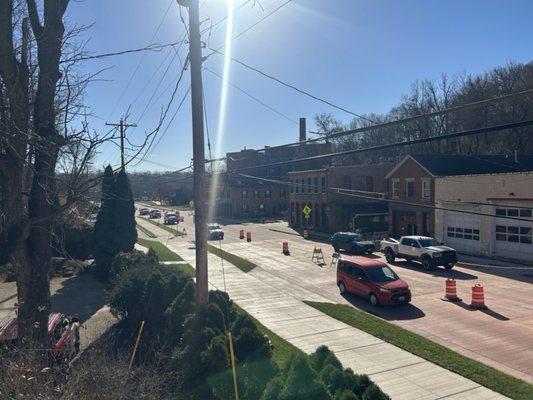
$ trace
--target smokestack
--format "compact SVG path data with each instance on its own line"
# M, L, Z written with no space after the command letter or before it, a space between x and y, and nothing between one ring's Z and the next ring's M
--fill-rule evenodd
M299 141L306 141L306 118L299 118Z

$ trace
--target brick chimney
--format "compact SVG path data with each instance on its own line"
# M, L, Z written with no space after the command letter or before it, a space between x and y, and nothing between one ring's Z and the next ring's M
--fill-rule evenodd
M306 118L299 118L299 141L306 141Z

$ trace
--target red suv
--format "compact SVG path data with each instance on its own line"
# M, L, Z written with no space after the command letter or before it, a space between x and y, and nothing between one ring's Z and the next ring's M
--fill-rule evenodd
M400 304L410 302L411 298L411 294L408 284L399 278L393 270L386 264L378 260L357 256L352 257L343 257L338 260L337 269L337 281L341 294L349 292L360 296L369 300L372 305L376 306L382 304Z

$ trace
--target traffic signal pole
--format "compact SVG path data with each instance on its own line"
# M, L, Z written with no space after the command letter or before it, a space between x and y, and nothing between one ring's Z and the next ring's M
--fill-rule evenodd
M194 189L195 234L196 272L196 304L198 308L206 306L208 299L208 270L207 247L207 206L205 200L205 162L203 112L201 63L202 65L202 57L199 15L199 0L191 0L187 2L180 0L180 4L187 3L189 11L189 50L191 73L191 97L192 113L193 147Z

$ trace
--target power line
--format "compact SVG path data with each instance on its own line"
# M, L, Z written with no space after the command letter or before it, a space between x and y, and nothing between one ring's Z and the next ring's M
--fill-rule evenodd
M340 188L325 186L326 190L337 194L377 201L383 201L388 203L392 203L413 206L423 208L430 208L436 210L455 212L459 213L483 216L520 221L531 222L531 219L521 218L515 217L501 216L494 214L472 211L454 209L432 205L426 205L399 200L380 198L382 197L374 197L366 195L361 195L353 193L341 192L342 188ZM272 182L284 185L290 185L290 181L285 181L267 178L244 174L238 174L248 178ZM315 188L323 188L319 185L306 185Z
M271 106L267 104L263 101L256 97L252 95L243 89L228 80L227 83L247 96L257 102L271 111L277 114L287 120L296 124L298 124L298 121L275 109ZM216 76L221 79L223 79L223 77L219 74L206 67L204 67L205 70Z
M337 105L327 100L320 97L316 96L305 90L299 88L282 80L262 71L257 68L250 65L231 56L231 60L246 68L255 72L265 77L293 90L306 96L323 103L358 118L366 120L370 122L374 123L374 121L362 115L353 112L343 107ZM212 48L208 48L213 52L223 56L225 55L224 53Z
M495 131L524 127L533 125L533 120L527 120L518 122L493 126L471 130L456 132L442 135L416 139L373 146L336 152L320 155L313 156L265 164L240 168L233 171L236 172L252 169L271 167L282 165L299 163L305 161L325 159L339 156L350 155L372 151L383 150L396 147L417 144L450 139Z

